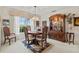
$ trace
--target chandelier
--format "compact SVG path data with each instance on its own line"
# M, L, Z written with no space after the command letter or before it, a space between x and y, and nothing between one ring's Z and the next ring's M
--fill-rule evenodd
M33 17L32 16L32 20L39 20L39 17L37 15L37 11L36 13L37 9L37 6L34 6L35 13Z

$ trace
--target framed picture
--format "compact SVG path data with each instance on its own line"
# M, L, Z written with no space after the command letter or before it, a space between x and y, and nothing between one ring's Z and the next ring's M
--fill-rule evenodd
M3 24L4 26L8 26L9 24L9 20L7 19L3 19Z
M74 17L74 26L79 26L79 17Z
M42 25L45 26L47 26L47 21L42 21Z

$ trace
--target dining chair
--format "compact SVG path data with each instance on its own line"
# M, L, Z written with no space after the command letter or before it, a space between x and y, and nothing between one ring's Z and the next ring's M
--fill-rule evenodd
M75 37L74 33L69 33L69 44L72 43L73 43L74 46L74 37Z
M29 45L32 40L32 36L29 34L28 33L28 29L29 28L25 27L24 31L26 44L28 44Z
M31 27L29 26L27 26L28 31L31 31Z
M69 33L67 32L65 32L65 38L66 44L69 40Z
M65 37L66 41L66 42L70 43L68 44L73 43L74 46L74 37L75 37L74 33L67 32L66 35L66 39Z
M15 43L16 41L16 37L15 33L10 33L10 31L9 27L3 27L4 37L5 41L4 39L4 43L5 45L7 39L9 42L9 46L11 43L11 39L15 39Z
M42 39L44 39L47 44L47 39L46 41L48 32L48 27L46 25L42 30Z
M42 48L44 47L45 44L46 46L47 40L47 39L48 27L46 26L42 28L42 34L40 38L39 39L37 35L37 39L40 43Z

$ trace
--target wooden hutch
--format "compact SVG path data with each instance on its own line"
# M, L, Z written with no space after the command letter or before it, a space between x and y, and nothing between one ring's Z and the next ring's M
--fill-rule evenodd
M50 24L49 37L50 38L55 39L60 41L65 42L65 15L63 14L56 14L54 15L49 17Z

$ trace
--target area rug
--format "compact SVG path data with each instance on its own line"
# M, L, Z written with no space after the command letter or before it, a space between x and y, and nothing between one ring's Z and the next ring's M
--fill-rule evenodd
M49 48L51 47L51 43L50 45L49 42L47 47L43 49L38 51L34 49L33 48L32 46L27 44L25 41L26 40L22 41L22 42L26 48L30 49L32 52L37 53L44 53L44 51L45 51Z
M25 47L30 48L31 48L31 46L27 44L25 40L23 40L22 43L23 43Z

